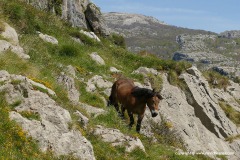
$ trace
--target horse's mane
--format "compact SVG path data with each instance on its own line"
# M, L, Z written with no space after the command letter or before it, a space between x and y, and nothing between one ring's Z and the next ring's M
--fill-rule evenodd
M134 97L140 98L141 97L145 97L149 98L154 96L155 93L151 90L149 89L137 87L133 88L133 89L131 93Z

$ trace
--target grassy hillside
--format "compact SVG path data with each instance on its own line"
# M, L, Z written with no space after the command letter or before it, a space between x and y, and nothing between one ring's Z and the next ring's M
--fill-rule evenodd
M77 110L81 111L78 106L72 106L67 97L65 89L56 82L56 78L63 70L64 66L70 65L74 66L78 70L77 77L82 78L86 81L94 75L104 75L108 80L113 81L114 79L108 69L113 66L123 71L123 75L139 81L143 81L143 77L131 74L131 72L141 66L149 67L164 71L173 71L179 74L189 65L182 63L178 63L171 61L165 61L152 56L146 56L142 57L131 53L120 46L117 46L112 37L104 39L100 37L101 42L96 42L79 33L79 28L73 28L67 23L61 20L54 15L37 10L30 6L17 0L0 0L0 20L8 23L16 29L19 35L20 44L24 49L26 53L30 55L30 60L23 60L19 58L14 54L9 51L0 55L0 70L6 70L10 73L24 75L39 82L44 84L55 91L57 95L56 101L63 107L69 110L74 120L76 121L72 113ZM80 101L107 110L108 114L97 117L90 120L90 124L87 130L83 130L77 123L79 129L93 145L95 155L97 159L150 159L148 160L169 159L183 160L188 159L209 159L205 157L182 156L176 155L172 145L161 140L159 143L153 143L150 139L138 134L133 130L129 131L126 126L127 122L120 120L113 108L106 108L103 101L99 96L101 93L90 94L85 91L86 84L76 80L76 86L81 93ZM2 150L0 147L0 155L1 159L53 159L52 153L48 153L44 154L40 152L34 141L30 138L26 138L26 134L15 123L10 121L8 117L8 112L11 111L11 106L7 106L2 93L0 99L0 115L2 118L0 125L0 146L10 146ZM146 148L146 153L139 150L129 153L124 152L124 148L118 147L114 147L91 134L90 129L99 124L109 127L113 127L130 136L138 136L141 140ZM55 37L59 40L59 45L55 45L45 42L38 37L36 30ZM96 51L106 62L106 66L99 66L90 59L89 54ZM80 37L84 44L83 46L73 40L72 37ZM73 159L71 156L69 157L63 157L60 159ZM1 31L1 22L0 24L0 33Z

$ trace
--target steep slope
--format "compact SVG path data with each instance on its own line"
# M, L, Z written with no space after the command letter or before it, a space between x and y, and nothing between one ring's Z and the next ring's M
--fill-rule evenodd
M221 158L239 159L239 130L237 126L240 122L232 120L232 112L236 113L235 118L239 118L238 111L240 107L239 100L240 85L232 82L225 90L212 90L205 79L195 67L188 69L191 65L186 63L162 60L152 56L142 57L127 51L113 43L111 38L96 37L93 33L81 31L77 28L73 28L52 14L39 11L29 5L13 0L0 1L1 18L0 23L0 44L9 43L9 47L0 50L0 114L8 117L3 120L7 122L0 123L0 148L0 152L4 159L54 159L69 159L73 158L86 159L149 159L153 160L166 159L210 159L209 157L197 155L211 153L210 157L217 158L219 153ZM129 119L122 120L113 107L107 107L107 102L111 87L116 78L122 75L134 80L138 86L162 88L161 93L164 99L160 103L159 117L152 118L147 108L141 132L137 134L135 129L129 130L127 126ZM19 46L29 58L25 59L13 51L14 46ZM218 100L233 106L230 112L224 112ZM29 137L36 141L31 141L31 145L37 145L35 151L28 147L30 142ZM174 78L180 85L174 85L170 83ZM6 37L6 31L11 26L11 31ZM10 119L15 121L13 125L9 126ZM12 132L12 128L23 128ZM191 151L196 155L186 155ZM11 143L2 144L9 139ZM13 43L14 39L18 39L18 43ZM227 141L228 137L232 139L231 143ZM16 141L16 145L12 145L12 141ZM39 151L48 151L45 154ZM20 143L26 144L27 148ZM13 153L18 153L16 157ZM39 153L44 154L39 157Z
M176 36L180 34L186 33L191 35L196 34L207 34L210 32L199 30L195 30L184 28L174 26L166 24L152 17L141 15L136 14L120 13L116 13L104 13L103 15L106 21L107 25L110 29L111 32L115 32L123 35L126 39L126 43L129 50L137 53L145 50L151 53L153 53L165 58L171 58L172 54L179 49L178 45L176 42Z

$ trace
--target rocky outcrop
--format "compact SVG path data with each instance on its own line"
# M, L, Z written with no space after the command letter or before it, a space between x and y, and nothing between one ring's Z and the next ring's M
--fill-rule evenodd
M234 135L238 134L237 128L236 125L227 118L224 112L219 105L212 92L206 79L202 77L201 72L196 69L198 68L193 67L187 70L188 73L182 74L181 77L185 82L187 85L189 90L188 101L189 104L194 107L195 113L196 116L201 120L203 125L210 131L215 134L218 138L226 138L232 135Z
M23 59L29 59L30 57L29 55L25 54L24 50L19 44L18 35L15 29L10 26L6 23L3 23L4 27L5 25L5 29L0 35L5 39L1 40L0 38L0 53L4 53L9 50L16 54L17 56Z
M238 30L233 30L231 31L227 31L220 33L220 36L224 38L231 38L229 39L234 38L240 38L240 31Z
M76 89L75 84L74 78L69 76L63 72L62 71L61 75L59 75L57 79L58 83L62 84L66 89L68 93L68 97L71 102L76 105L77 103L78 105L79 99L80 94L78 90Z
M240 71L239 67L238 54L236 53L239 47L235 41L229 39L227 40L216 35L212 34L208 34L202 35L204 34L193 35L185 34L181 34L176 37L176 42L179 44L180 50L174 53L172 59L176 61L180 61L182 60L190 62L196 65L202 70L214 69L215 70L226 75L230 75L239 76Z
M61 107L51 98L49 93L55 93L52 91L47 93L45 89L38 90L40 83L37 88L27 77L16 75L11 75L4 71L0 71L0 83L1 81L0 91L5 91L6 95L6 99L9 104L14 104L15 107L13 111L11 111L9 116L11 120L15 120L23 129L27 134L29 136L36 140L39 145L41 150L44 151L51 150L56 156L65 155L72 155L77 158L82 159L88 160L89 159L93 160L95 159L92 145L79 131L74 129L70 129L69 125L72 121L71 117L69 112ZM27 112L31 114L37 115L38 118L33 119L29 119L22 115L23 112Z
M145 149L140 139L139 138L135 138L133 137L127 136L122 133L117 129L109 128L104 128L103 126L97 125L93 132L93 134L100 136L101 138L104 142L108 142L112 144L114 146L124 146L126 147L125 151L127 152L131 152L135 149L138 148L144 151L145 153Z
M88 92L93 92L97 90L97 88L101 89L105 89L105 90L104 94L105 92L109 97L110 93L110 90L113 84L113 83L103 79L103 77L98 75L93 76L91 79L88 80L86 90Z
M180 77L185 83L187 86L185 93L177 87L170 85L167 79L167 75L163 75L163 88L161 92L163 99L160 105L160 112L167 120L173 124L173 128L175 129L186 145L187 149L192 152L226 152L233 153L236 154L229 159L236 159L240 157L238 145L237 141L233 148L232 145L225 141L225 138L229 136L233 136L240 133L239 132L235 124L234 124L228 119L223 111L218 104L218 100L214 96L206 80L202 76L200 72L194 67L189 69L188 69L187 73L182 74Z
M78 27L91 30L92 31L102 36L108 36L109 32L106 26L105 21L99 9L96 5L92 3L88 0L62 0L62 2L54 2L47 0L40 0L42 1L34 0L21 0L30 4L39 9L52 12L52 13L56 13L57 15L61 15L62 19L69 21L74 27Z
M89 25L92 29L93 32L94 30L94 33L105 36L108 36L109 34L109 32L105 23L104 24L104 20L102 14L100 10L95 4L91 3L89 3L86 9L85 13L86 19Z

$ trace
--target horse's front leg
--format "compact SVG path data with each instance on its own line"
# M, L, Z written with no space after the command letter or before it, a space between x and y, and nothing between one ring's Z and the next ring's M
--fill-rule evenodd
M132 112L128 111L128 114L130 118L129 128L131 128L132 127L134 123L134 119L133 114Z
M138 117L138 119L136 127L136 130L139 134L141 127L141 123L144 116L144 114L139 114Z

